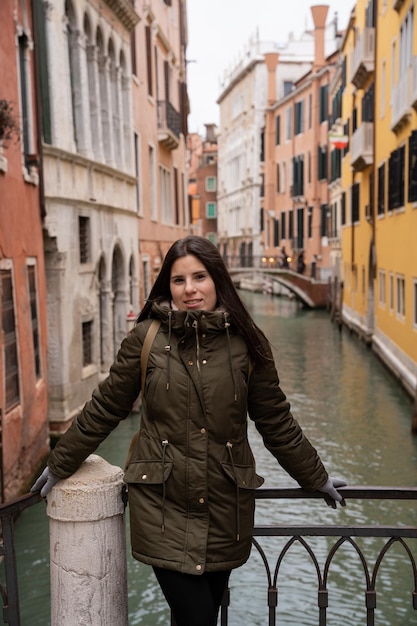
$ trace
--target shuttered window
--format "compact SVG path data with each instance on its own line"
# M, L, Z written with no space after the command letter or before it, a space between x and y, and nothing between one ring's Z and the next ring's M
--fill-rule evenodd
M20 390L19 377L19 370L16 329L14 303L13 290L13 282L11 270L1 270L1 290L2 312L2 326L4 346L4 357L5 389L6 393L5 404L6 411L11 409L19 403Z

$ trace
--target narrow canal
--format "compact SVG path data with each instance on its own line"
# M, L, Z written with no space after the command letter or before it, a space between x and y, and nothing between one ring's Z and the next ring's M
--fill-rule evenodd
M417 486L417 440L410 435L412 404L410 399L372 353L344 328L341 334L326 312L301 311L294 301L243 291L242 296L257 321L273 344L282 387L290 400L294 414L317 449L331 474L344 477L350 485ZM16 535L22 619L22 626L49 626L49 558L48 527L44 504L38 504L23 515L17 524ZM318 499L308 504L297 500L278 503L271 500L257 504L257 522L263 524L271 522L302 524L416 524L416 512L410 503L362 502L348 501L346 508L334 510ZM289 626L312 626L318 624L317 585L314 569L305 552L296 549L282 572L277 623ZM400 549L395 550L383 566L379 583L376 626L417 626L417 612L412 609L413 574ZM358 626L366 623L363 572L352 549L345 548L336 560L331 578L328 623L334 626ZM263 566L254 550L250 562L232 574L229 626L264 626L268 623L266 581ZM129 626L169 626L169 615L150 568L137 563L128 555L129 603ZM111 463L122 467L129 442L137 426L135 417L125 420L97 451ZM264 476L268 486L294 484L265 449L255 431L251 428L251 439L259 473ZM272 565L275 561L273 552L279 539L261 539ZM369 540L371 549L377 540ZM322 538L326 551L330 548Z

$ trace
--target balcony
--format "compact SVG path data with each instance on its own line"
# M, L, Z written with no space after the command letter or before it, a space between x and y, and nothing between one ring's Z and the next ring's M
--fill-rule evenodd
M364 28L360 34L351 57L351 74L350 81L359 89L363 88L370 74L373 73L375 64L374 56L375 50L375 28Z
M356 171L361 171L373 163L373 144L374 126L373 122L365 122L360 126L359 126L352 136L351 147L351 166Z
M158 141L169 150L173 150L178 147L181 130L181 118L179 113L177 112L169 101L158 101Z
M406 70L401 76L397 84L392 91L391 128L393 132L397 133L411 120L411 107L413 100L413 91L415 90L417 95L417 89L414 90L413 77L413 73L417 76L417 65L414 58L414 63L405 69Z

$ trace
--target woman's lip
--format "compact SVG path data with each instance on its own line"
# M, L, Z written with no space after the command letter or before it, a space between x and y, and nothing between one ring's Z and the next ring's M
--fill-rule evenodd
M192 300L188 301L184 301L184 305L189 307L192 306L198 305L203 301L201 300Z

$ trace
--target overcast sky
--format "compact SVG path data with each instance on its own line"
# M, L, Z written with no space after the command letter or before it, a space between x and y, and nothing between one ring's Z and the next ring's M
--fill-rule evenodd
M311 0L187 0L188 24L188 38L187 57L188 61L187 78L191 110L189 118L189 132L205 133L204 123L219 123L217 99L220 94L219 80L225 69L239 60L250 38L255 37L258 30L260 40L285 43L291 31L297 39L305 29L313 27L310 6L324 4L329 6L327 21L332 19L337 11L339 29L345 29L351 10L355 4L355 0L324 0L315 2Z

